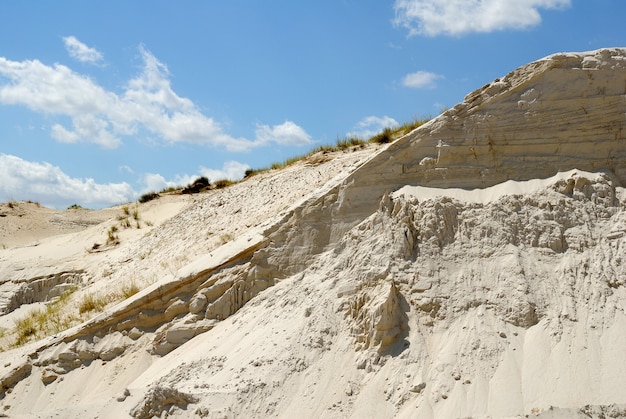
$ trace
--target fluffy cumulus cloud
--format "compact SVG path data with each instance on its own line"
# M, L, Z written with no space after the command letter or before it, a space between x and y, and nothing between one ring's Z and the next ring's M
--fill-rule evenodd
M71 178L58 167L45 162L29 162L15 156L0 153L0 201L17 200L33 200L55 208L64 208L75 203L94 208L99 208L115 205L134 200L136 195L132 187L126 183L119 183L99 184L92 178L83 179Z
M250 169L249 165L235 161L228 161L223 164L222 169L213 169L202 167L200 167L199 171L202 176L206 176L211 182L224 179L233 180L233 181L242 179L244 177L246 170Z
M178 175L169 180L164 177L160 174L154 173L148 173L142 176L142 182L144 186L141 193L152 192L158 192L170 188L177 188L189 184L195 180L198 176L186 175Z
M396 0L394 6L396 14L395 23L408 29L410 35L420 35L435 36L441 34L457 36L473 32L489 32L507 29L522 29L534 26L541 22L540 9L562 9L570 6L571 0Z
M69 55L73 58L81 62L96 64L103 60L103 55L98 50L89 47L85 44L80 41L74 36L69 36L63 38L64 43Z
M181 142L219 147L231 151L247 151L272 142L280 144L297 145L309 143L311 139L302 128L290 121L271 127L263 125L257 129L257 138L252 140L228 135L220 124L213 119L204 115L190 99L179 96L171 87L169 69L142 46L139 50L143 61L142 71L128 82L121 94L106 90L86 75L80 74L61 64L48 65L36 60L12 61L0 56L0 104L25 106L36 112L70 118L70 125L55 123L50 128L50 135L58 141L66 143L90 142L106 148L117 148L122 142L124 137L138 135L143 131L166 143L177 143ZM70 54L83 61L98 60L97 51L90 49L72 36L65 39Z
M377 116L368 116L356 124L353 130L347 133L347 136L356 138L367 139L381 132L386 128L393 128L399 125L395 119L388 116L379 117Z
M260 144L265 144L273 142L282 145L304 145L311 144L312 142L311 138L302 128L290 121L287 121L282 124L271 127L266 125L257 125L256 134L256 142Z
M416 88L432 88L436 86L436 80L444 78L443 76L435 73L424 71L417 71L409 74L404 77L402 82L405 87Z

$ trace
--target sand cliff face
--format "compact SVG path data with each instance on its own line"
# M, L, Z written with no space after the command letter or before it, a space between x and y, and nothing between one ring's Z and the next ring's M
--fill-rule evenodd
M409 184L438 187L484 188L510 179L521 180L550 177L557 172L577 168L590 171L610 170L616 174L622 183L626 178L623 122L626 111L626 57L623 49L607 49L583 54L557 54L526 65L466 96L464 101L421 128L390 147L388 151L374 158L367 167L352 176L357 188L374 188L380 193ZM349 197L357 203L364 193L356 191Z
M8 414L119 417L150 417L163 414L209 417L497 417L539 414L564 416L626 414L626 283L625 251L626 229L626 137L621 128L626 120L626 49L607 49L587 53L554 55L527 65L468 95L462 103L368 158L354 160L338 177L302 197L294 193L278 215L238 231L236 239L205 254L200 250L171 277L166 278L87 323L13 353L2 374L3 404ZM212 227L197 207L172 218L166 226L135 242L138 247L153 242L160 232L192 219L191 231ZM144 270L159 257L157 246L152 254L117 266L122 273L126 263ZM229 196L235 201L255 192L242 188ZM313 171L304 170L293 175L313 176ZM294 181L286 178L277 190Z

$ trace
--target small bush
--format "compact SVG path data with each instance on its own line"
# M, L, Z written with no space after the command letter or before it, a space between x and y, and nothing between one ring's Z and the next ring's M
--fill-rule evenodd
M142 195L141 196L138 201L140 202L138 203L145 203L155 199L160 198L160 194L159 194L155 192L150 192Z
M206 190L210 188L210 180L206 177L202 176L190 184L182 190L182 194L192 194L199 193Z

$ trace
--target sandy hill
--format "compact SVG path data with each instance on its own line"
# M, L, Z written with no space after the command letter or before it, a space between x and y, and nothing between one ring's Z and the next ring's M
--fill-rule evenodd
M529 64L468 95L464 102L388 146L340 153L262 174L228 188L194 196L162 198L142 205L110 209L105 222L93 214L77 223L68 212L52 213L20 203L42 232L12 242L7 234L0 255L0 322L5 349L22 336L25 345L0 353L1 411L9 417L214 417L619 417L626 416L626 292L625 288L626 182L626 50L614 48L583 53L557 54ZM76 230L55 230L48 225L62 218ZM5 209L1 224L15 216Z

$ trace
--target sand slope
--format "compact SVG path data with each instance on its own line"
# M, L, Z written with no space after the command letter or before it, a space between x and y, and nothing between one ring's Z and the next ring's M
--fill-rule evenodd
M112 300L104 312L71 329L1 354L2 410L12 417L315 417L618 417L626 415L626 295L625 280L626 193L623 188L626 143L622 128L626 118L626 49L610 49L577 54L557 54L527 65L467 96L463 103L389 146L337 154L255 177L227 189L140 208L142 220L154 219L148 227L120 230L120 245L87 252L97 236L100 242L116 218L75 233L44 238L38 246L7 248L0 254L5 317L15 315L16 289L26 283L39 304L67 284L79 286L64 309L73 313L87 293L113 294L131 280L144 289L127 299Z

